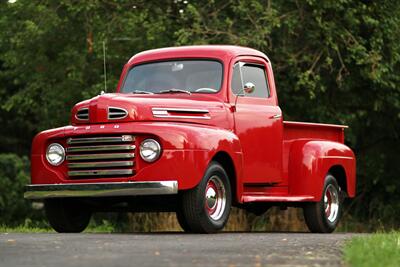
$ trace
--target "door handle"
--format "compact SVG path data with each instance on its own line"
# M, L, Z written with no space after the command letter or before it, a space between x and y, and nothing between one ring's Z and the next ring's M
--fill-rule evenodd
M276 119L281 117L283 115L279 114L276 114L269 117L271 119Z

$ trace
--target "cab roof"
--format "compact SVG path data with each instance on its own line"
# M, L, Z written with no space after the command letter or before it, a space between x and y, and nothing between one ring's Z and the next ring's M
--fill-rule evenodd
M257 50L250 48L238 46L228 45L200 45L196 46L188 46L174 47L162 48L144 51L139 53L135 55L128 61L128 66L139 62L150 61L173 58L217 58L223 61L239 56L254 56L261 57L265 59L269 62L268 57L263 53Z

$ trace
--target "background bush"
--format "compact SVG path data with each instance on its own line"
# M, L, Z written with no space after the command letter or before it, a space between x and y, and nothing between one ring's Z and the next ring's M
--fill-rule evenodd
M26 218L35 218L34 213L31 207L31 203L23 198L24 187L29 181L29 162L28 157L24 156L23 157L13 154L0 154L0 225L19 225L25 223ZM39 213L36 217L40 216Z
M14 153L12 166L23 166L29 153L32 137L39 131L68 124L71 109L75 102L97 95L103 88L103 42L107 47L108 90L114 91L123 65L135 53L149 49L168 46L202 44L228 44L249 46L264 52L271 58L280 102L286 120L294 120L346 124L350 126L346 133L346 142L357 154L357 196L349 207L352 220L396 227L400 225L400 156L400 6L397 1L387 0L377 1L329 0L325 1L305 0L272 1L268 0L159 1L126 0L90 1L51 0L39 1L19 0L12 4L2 0L0 4L0 125L0 153ZM10 206L12 201L22 209L11 213L14 219L2 212L2 221L19 221L24 211L30 216L24 201L5 187L1 187L3 202ZM18 168L13 169L6 163L1 170L7 178L0 183L8 183L13 175L23 175ZM11 186L16 187L23 185L19 182Z

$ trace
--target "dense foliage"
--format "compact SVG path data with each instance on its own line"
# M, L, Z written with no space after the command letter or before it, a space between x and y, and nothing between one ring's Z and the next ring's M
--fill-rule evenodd
M380 219L385 223L395 223L400 214L400 183L399 174L400 94L400 6L396 1L385 0L379 1L328 0L324 1L218 0L200 1L128 1L124 0L104 1L33 1L21 0L11 3L3 0L0 4L0 125L0 153L14 153L21 156L29 154L31 140L35 133L47 128L68 124L70 110L75 102L95 95L103 89L103 41L107 51L108 89L115 88L123 64L134 54L140 51L158 47L199 44L230 44L248 46L258 49L269 55L274 67L281 105L286 119L346 124L350 126L346 133L346 143L356 151L358 162L358 195L352 205L352 214L356 214L359 219Z
M0 154L0 224L15 225L19 225L25 222L25 217L32 217L34 213L26 203L22 196L25 184L29 181L28 173L29 167L29 162L26 156L21 158L14 154Z

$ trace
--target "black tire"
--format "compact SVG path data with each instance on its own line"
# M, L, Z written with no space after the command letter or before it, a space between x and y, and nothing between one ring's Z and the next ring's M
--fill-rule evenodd
M310 232L317 233L330 233L334 231L340 219L342 212L342 200L341 195L340 188L335 178L332 174L328 173L325 178L323 193L320 202L315 202L307 203L303 209L305 220ZM337 210L334 206L333 203L337 205ZM324 202L331 203L326 205L327 204Z
M183 212L183 208L182 204L183 202L182 198L182 194L179 194L178 205L176 212L176 218L179 224L183 231L188 232L193 232L189 225L188 224L184 216Z
M182 192L181 204L182 206L182 216L179 220L183 229L187 228L189 232L202 233L213 233L222 229L225 225L229 217L232 201L231 187L228 176L222 166L216 162L211 162L199 184L194 188L190 190ZM211 197L213 192L215 192L215 198Z
M185 232L192 232L192 231L186 220L184 216L183 211L184 210L180 209L176 211L176 217L178 222L180 226L183 230Z
M79 233L83 231L88 226L91 216L91 212L87 209L80 202L73 199L68 199L57 198L53 199L46 199L44 203L46 215L50 224L54 230L60 233Z

